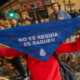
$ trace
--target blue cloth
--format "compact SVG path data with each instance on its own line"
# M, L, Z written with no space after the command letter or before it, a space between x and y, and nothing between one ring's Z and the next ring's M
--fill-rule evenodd
M69 15L70 14L65 11L63 11L59 10L58 15L57 13L58 17L62 17L64 19L71 18L71 16ZM49 17L49 21L54 21L55 19L55 13L53 12Z
M79 17L77 18L70 19L60 20L47 22L38 24L34 24L27 26L16 27L14 28L2 30L0 32L0 43L4 44L11 47L16 50L23 52L26 54L27 54L35 58L45 62L45 60L46 62L51 55L52 55L56 48L57 49L64 41L64 40L74 33L76 30L80 28L80 19Z

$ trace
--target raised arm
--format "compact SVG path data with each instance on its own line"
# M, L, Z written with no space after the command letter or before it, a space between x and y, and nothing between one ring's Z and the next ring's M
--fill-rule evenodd
M74 42L70 42L61 44L55 51L55 52L59 54L62 53L69 53L74 52L80 50L80 37Z
M15 50L11 48L5 48L1 46L0 47L0 56L6 57L10 57L19 56L24 56L25 54L16 50Z

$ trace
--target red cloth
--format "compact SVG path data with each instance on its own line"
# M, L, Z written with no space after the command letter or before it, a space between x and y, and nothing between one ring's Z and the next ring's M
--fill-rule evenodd
M46 63L43 62L31 57L32 56L28 56L27 64L29 69L31 73L30 80L62 80L61 75L59 69L59 65L56 59L52 56L48 59ZM59 54L62 53L74 52L80 50L80 36L79 39L77 41L68 43L64 43L60 45L60 47L55 50L56 54L58 57L59 59ZM25 54L15 50L11 48L6 48L0 47L0 56L8 57L12 56L10 57L14 56L18 56L23 55L24 57Z
M11 48L7 48L0 46L0 56L5 57L12 57L24 55L22 56L26 55L25 54L16 50L15 50Z
M30 80L62 80L61 77L61 75L59 69L59 65L56 59L52 56L50 57L46 63L43 62L33 58L29 56L28 57L27 64L29 69L31 73Z
M61 73L60 75L59 65L56 59L52 56L50 57L46 63L43 62L29 56L28 57L27 64L29 69L31 73L31 75L30 80L62 80ZM80 50L80 36L79 38L76 42L64 43L60 45L60 47L55 50L55 52L59 59L59 54L62 53L70 52L68 53L73 52Z
M55 14L55 20L58 20L58 14Z

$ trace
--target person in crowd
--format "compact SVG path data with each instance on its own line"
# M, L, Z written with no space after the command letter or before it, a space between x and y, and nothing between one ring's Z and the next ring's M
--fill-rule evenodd
M54 12L49 16L49 20L52 21L56 20L60 20L70 18L72 17L69 15L70 14L65 11L63 11L59 10L59 7L57 3L53 3L52 6L51 6ZM66 55L65 59L67 60L68 57ZM71 41L71 38L69 36L69 41Z
M30 18L26 18L24 23L26 24L24 25L29 25L34 24L33 20ZM27 73L29 77L29 70L27 65ZM27 55L25 55L26 57L27 60ZM35 21L35 23L36 23L36 22Z
M76 10L72 11L74 10L70 10L70 14L72 18L78 17L79 15L77 11Z
M28 55L27 60L27 64L29 69L31 73L30 78L30 80L62 80L61 74L60 73L59 64L57 60L55 59L53 55L48 59L45 63L32 57ZM80 50L80 37L74 42L65 43L65 42L60 45L55 51L55 52L59 59L60 52L61 53L67 53L65 52L69 53L74 52ZM25 58L25 54L16 50L15 50L11 48L5 48L0 46L0 56L18 56L23 55Z
M25 25L37 24L39 23L37 19L26 18L24 22Z
M17 76L16 75L16 79L21 79L26 80L27 78L25 71L21 63L20 56L16 57L4 57L9 60L9 61L12 65L14 68L15 66L15 69L21 74Z
M74 9L74 16L77 17L79 16L78 12Z
M11 25L7 19L5 22L4 20L4 25L8 26L7 27L7 28L11 28Z
M12 19L11 22L11 27L17 27L22 25L18 23L16 19Z
M30 18L26 18L25 21L25 25L29 25L33 24L33 22Z
M17 79L22 77L23 79L24 80L28 79L27 78L25 71L22 65L20 60L20 56L16 56L18 57L5 57L5 59L6 59L11 63L14 68L15 66L15 68L20 74L21 75L17 76L16 75ZM6 48L8 48L10 47L0 44L0 46L2 46ZM0 26L0 30L4 30L4 27L2 26Z
M70 10L70 14L73 19L75 16L75 12L74 14L73 10Z
M26 25L25 22L26 19L34 20L28 16L24 18L23 17L22 24L23 26Z
M60 20L68 18L71 18L71 16L69 15L70 14L65 11L59 10L59 7L57 3L53 3L52 6L51 6L54 12L53 13L49 15L49 21Z
M7 27L5 24L4 26L4 19L0 19L0 26L3 26L5 30Z
M24 14L22 17L22 26L26 25L25 24L25 19L27 18Z

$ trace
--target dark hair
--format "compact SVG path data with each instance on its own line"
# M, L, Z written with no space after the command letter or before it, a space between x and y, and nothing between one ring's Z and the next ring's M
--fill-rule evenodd
M26 18L25 21L27 20L32 23L32 20L28 18Z
M16 20L17 21L14 17L13 19L10 20Z
M59 6L58 3L53 3L52 2L51 7L55 4L57 4L59 8Z

